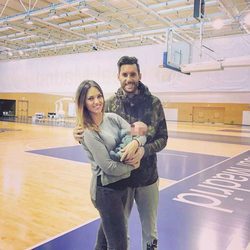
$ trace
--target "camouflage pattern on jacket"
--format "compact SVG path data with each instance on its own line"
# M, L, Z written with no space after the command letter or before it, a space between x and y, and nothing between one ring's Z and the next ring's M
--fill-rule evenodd
M141 161L141 167L131 172L130 183L131 187L145 186L150 185L157 181L158 177L156 152L158 152L165 148L167 142L168 136L167 127L164 113L162 105L159 99L151 94L148 89L144 84L140 82L138 87L139 91L139 94L132 97L128 97L120 87L117 92L117 93L106 101L105 108L105 112L112 112L117 114L121 116L131 124L138 120L143 122L148 125L147 142L144 146L145 152L144 156Z

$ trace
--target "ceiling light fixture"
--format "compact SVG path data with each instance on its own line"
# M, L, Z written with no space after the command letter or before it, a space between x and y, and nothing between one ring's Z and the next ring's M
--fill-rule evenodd
M49 17L52 19L58 19L59 18L58 14L57 14L55 9L52 9L49 14Z
M30 25L34 24L33 23L29 16L26 16L24 20L26 24Z
M87 6L86 2L84 1L79 3L79 7L78 7L80 12L85 12L89 10L89 8Z

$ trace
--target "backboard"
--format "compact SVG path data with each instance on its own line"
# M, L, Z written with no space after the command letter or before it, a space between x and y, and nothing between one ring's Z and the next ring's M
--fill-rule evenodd
M163 67L164 67L181 72L180 71L181 65L184 64L189 64L191 61L191 44L184 38L173 30L171 29L172 30L168 30L167 35L167 45L166 43L167 49L165 53L164 51L163 58Z

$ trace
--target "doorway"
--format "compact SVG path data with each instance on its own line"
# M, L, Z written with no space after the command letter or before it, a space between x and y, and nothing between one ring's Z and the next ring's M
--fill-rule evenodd
M29 102L26 100L18 100L17 111L17 115L19 120L24 121L28 120L28 112Z

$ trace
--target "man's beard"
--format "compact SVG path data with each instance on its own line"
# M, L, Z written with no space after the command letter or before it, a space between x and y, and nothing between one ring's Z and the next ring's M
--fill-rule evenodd
M138 90L139 82L135 82L127 84L124 85L123 90L128 97L132 97L137 94L138 94ZM132 85L134 85L134 89L136 89L132 92L127 92L126 90L126 86L130 84Z

